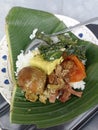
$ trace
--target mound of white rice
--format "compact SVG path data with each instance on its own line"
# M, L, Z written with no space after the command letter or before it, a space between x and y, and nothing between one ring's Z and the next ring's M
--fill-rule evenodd
M21 52L17 57L16 66L16 70L15 75L17 76L20 70L25 67L30 65L30 62L31 58L38 54L39 54L39 52L38 49L34 50L33 52L30 51L26 54L25 55L23 50L21 50Z

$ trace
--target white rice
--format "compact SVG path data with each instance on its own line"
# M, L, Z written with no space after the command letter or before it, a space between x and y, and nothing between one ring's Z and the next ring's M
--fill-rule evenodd
M31 39L31 40L35 38L36 34L37 30L38 31L37 27L36 30L35 28L29 38Z
M85 66L86 64L86 60L82 60L82 62Z
M30 62L31 58L38 54L39 54L39 52L37 48L36 51L31 52L30 50L27 54L24 54L24 52L22 49L21 52L17 57L16 66L16 70L15 75L17 76L20 70L25 67L30 65Z
M85 85L86 83L82 80L78 82L72 82L71 81L70 86L75 89L79 89L84 90L85 89Z

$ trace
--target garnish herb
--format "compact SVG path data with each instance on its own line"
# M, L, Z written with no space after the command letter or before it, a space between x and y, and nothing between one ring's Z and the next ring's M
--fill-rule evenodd
M68 56L69 55L73 54L75 55L81 60L86 60L86 56L85 55L86 49L85 45L83 45L79 44L80 40L79 38L79 41L77 37L76 39L75 37L70 31L70 33L63 34L57 35L58 40L56 41L57 42L53 41L53 36L51 39L51 37L44 34L45 33L37 32L36 34L36 38L43 40L45 43L46 41L46 45L40 45L39 48L40 52L44 59L50 61L60 58L63 53L66 52ZM73 37L71 36L73 35Z

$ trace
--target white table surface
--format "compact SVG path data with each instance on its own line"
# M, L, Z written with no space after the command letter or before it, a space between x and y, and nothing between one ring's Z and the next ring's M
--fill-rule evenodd
M58 14L62 14L73 18L81 22L87 19L98 15L98 0L0 0L0 39L2 38L5 33L5 28L4 30L5 22L5 18L9 10L14 6L19 6L42 10L47 11Z
M27 7L29 8L42 10L58 14L62 14L73 18L81 22L89 18L93 17L98 16L98 0L0 0L0 41L5 34L5 18L9 10L14 6L18 6ZM97 130L98 128L98 116L92 121L90 121L87 127L83 128L83 130Z

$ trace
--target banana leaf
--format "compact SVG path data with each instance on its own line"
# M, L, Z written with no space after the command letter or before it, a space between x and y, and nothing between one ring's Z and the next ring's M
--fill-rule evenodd
M78 98L74 96L68 101L64 103L62 103L58 101L55 102L57 103L51 104L52 103L43 104L38 101L34 103L30 102L25 99L23 91L17 86L17 82L14 73L16 70L16 66L15 64L17 57L20 53L20 51L25 49L26 47L31 41L29 37L32 32L35 28L38 28L40 32L44 31L46 33L51 33L62 30L62 29L66 27L62 21L61 21L52 14L47 12L36 10L19 7L13 7L9 12L6 18L6 33L8 42L10 58L12 76L13 80L13 91L11 104L10 111L10 119L12 123L23 124L34 124L38 126L36 127L43 128L59 125L71 120L77 116L98 104L98 62L97 58L98 54L98 46L86 41L78 40L80 45L81 44L85 44L86 46L86 53L87 59L86 68L87 78L85 79L86 85L86 87L81 98ZM77 37L76 37L72 34L72 39L77 39Z

